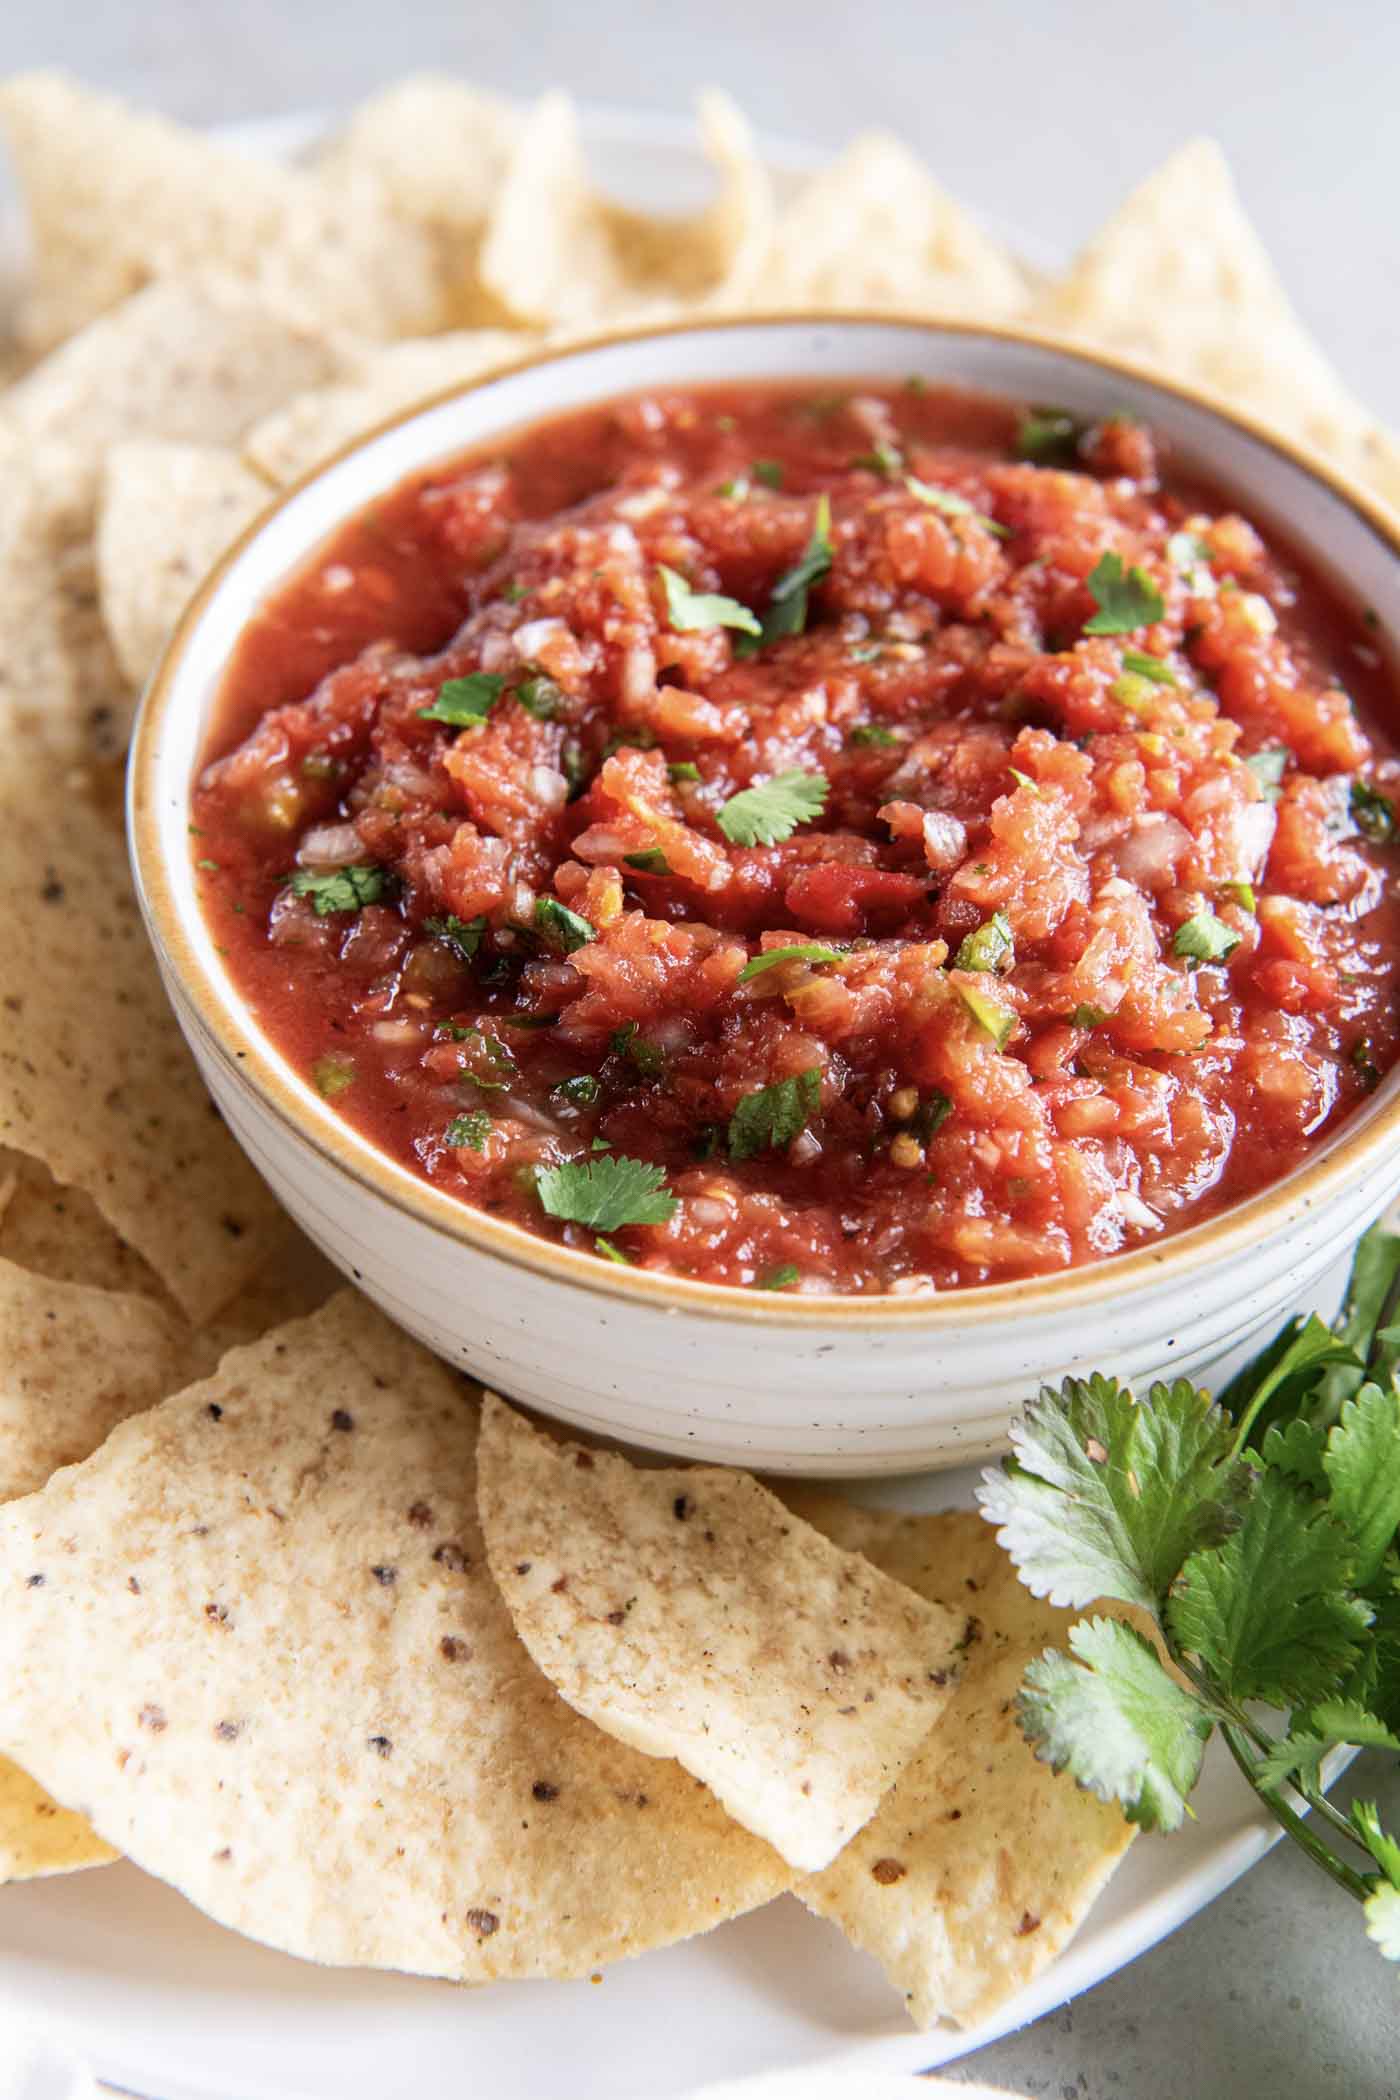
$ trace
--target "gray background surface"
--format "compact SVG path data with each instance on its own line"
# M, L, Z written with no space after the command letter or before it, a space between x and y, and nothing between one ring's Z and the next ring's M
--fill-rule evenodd
M777 0L707 0L702 8L619 0L440 5L431 0L147 0L138 8L103 0L0 0L0 71L55 63L189 119L214 122L343 103L412 68L441 64L521 95L561 83L592 99L680 113L705 81L726 85L766 129L834 147L862 124L889 123L924 151L950 187L1047 256L1067 255L1125 189L1186 135L1205 130L1219 137L1296 302L1350 380L1381 412L1400 422L1400 122L1400 11L1391 0L1354 0L1308 12L1269 0L1183 0L1147 7L1132 0ZM979 2054L955 2074L1058 2100L1400 2100L1400 1979L1367 1950L1353 1907L1285 1846L1204 1914L1134 1966L1061 2013ZM1400 1821L1400 1772L1376 1757L1359 1765L1360 1786Z

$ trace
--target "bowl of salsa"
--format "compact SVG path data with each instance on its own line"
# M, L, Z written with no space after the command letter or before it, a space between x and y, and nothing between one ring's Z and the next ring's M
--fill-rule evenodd
M1400 1051L1400 723L1388 637L1400 617L1394 529L1364 497L1238 417L1127 366L1011 331L811 318L677 327L537 356L398 420L294 489L233 550L184 621L145 702L131 778L133 847L149 921L176 1006L232 1128L314 1238L395 1315L450 1357L578 1423L701 1455L830 1470L893 1468L987 1451L1028 1389L1082 1367L1198 1373L1309 1292L1400 1183L1393 1070Z

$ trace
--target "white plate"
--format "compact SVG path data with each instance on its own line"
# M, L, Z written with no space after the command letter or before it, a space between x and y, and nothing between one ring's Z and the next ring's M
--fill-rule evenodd
M703 1938L617 1966L595 1983L509 1983L471 1989L370 1972L325 1971L264 1950L211 1924L173 1892L127 1865L12 1888L0 1896L0 2036L5 2008L44 2026L113 2084L165 2100L413 2100L468 2091L499 2100L666 2100L703 2082L807 2064L912 2073L948 2063L1041 2015L1125 1965L1208 1903L1268 1850L1277 1833L1223 1752L1208 1756L1192 1826L1172 1839L1139 1838L1070 1950L995 2020L975 2030L916 2034L874 1963L852 1952L837 1931L786 1897ZM690 133L672 121L598 109L585 113L585 132L598 176L614 193L661 208L690 208L705 196L706 170ZM861 1484L865 1499L917 1510L970 1502L974 1473ZM292 154L316 136L322 121L309 115L226 132L229 141L265 153ZM814 163L807 149L765 140L765 150L784 190ZM13 216L0 196L0 257L17 255ZM1011 244L1034 265L1043 261L1013 236Z

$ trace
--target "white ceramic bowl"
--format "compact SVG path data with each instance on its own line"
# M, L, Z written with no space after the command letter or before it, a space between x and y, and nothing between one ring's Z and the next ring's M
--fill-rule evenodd
M270 509L224 559L181 623L143 705L131 764L129 825L143 906L177 1016L234 1135L308 1234L399 1322L442 1354L520 1398L587 1428L692 1457L815 1473L889 1472L980 1457L1001 1446L1009 1416L1041 1380L1102 1367L1136 1380L1169 1370L1200 1377L1245 1342L1319 1296L1356 1235L1400 1189L1400 1070L1296 1172L1273 1189L1159 1245L1041 1280L908 1299L770 1296L612 1267L474 1211L395 1165L339 1118L247 1018L200 914L186 834L189 794L221 677L239 633L261 602L346 518L417 470L542 416L640 387L722 379L903 378L911 373L1089 413L1125 408L1157 426L1254 515L1283 526L1339 585L1377 611L1382 639L1400 634L1400 567L1396 530L1363 494L1238 417L1126 365L1021 333L862 317L688 324L533 357L404 416L341 455Z

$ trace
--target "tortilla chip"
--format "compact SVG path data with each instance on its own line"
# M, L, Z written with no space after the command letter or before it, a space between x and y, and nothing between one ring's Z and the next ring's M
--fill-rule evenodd
M139 440L117 445L107 457L97 525L96 561L102 613L117 658L127 679L139 686L149 676L194 588L236 536L270 499L269 486L226 448Z
M1355 400L1299 321L1260 239L1243 211L1224 156L1214 141L1199 139L1179 149L1126 199L1085 247L1067 277L1047 291L1033 318L1096 345L1127 350L1157 361L1171 374L1202 384L1364 474L1375 422Z
M73 446L86 464L88 488L96 494L103 455L114 444L146 436L209 445L228 444L290 397L355 370L362 345L283 312L260 290L209 270L153 285L105 315L45 359L0 402L0 425L29 441L60 437Z
M231 275L263 284L301 317L379 337L420 332L439 324L442 306L431 241L389 209L372 178L341 175L333 184L292 166L241 154L157 115L146 114L58 74L29 74L0 86L0 123L32 225L33 277L20 320L21 337L36 349L56 344L148 283L216 260Z
M0 1756L0 1884L55 1875L112 1862L120 1855L102 1841L82 1817L61 1807L17 1765Z
M773 224L772 189L743 116L726 98L711 90L700 102L701 137L719 172L719 194L707 209L689 219L639 213L611 203L591 186L574 103L565 94L547 94L519 127L501 188L489 219L480 259L480 278L520 323L571 329L665 313L678 301L735 303L747 292L760 269Z
M783 1489L785 1502L847 1550L861 1552L887 1574L926 1597L973 1613L976 1633L947 1713L867 1826L824 1872L799 1883L797 1892L813 1911L835 1922L855 1945L880 1961L920 2027L947 2016L966 2026L989 2016L1046 1967L1066 1946L1135 1834L1117 1806L1106 1806L1037 1759L1021 1734L1012 1706L1028 1661L1062 1638L1076 1614L1050 1608L1025 1590L987 1523L970 1511L918 1517L856 1507L826 1493Z
M514 104L447 75L421 74L402 79L352 112L345 126L316 157L316 171L328 183L371 176L394 211L424 230L435 244L438 276L455 322L464 326L497 319L496 305L478 279L477 260L488 211L500 185L519 118Z
M58 1468L88 1457L117 1422L154 1404L173 1385L188 1340L178 1320L155 1300L37 1275L0 1259L0 1501L39 1489Z
M273 1329L318 1311L344 1284L344 1278L289 1219L284 1220L271 1251L256 1274L235 1299L187 1340L179 1384L186 1384L212 1375L227 1352L261 1339Z
M351 1292L317 1314L227 1358L218 1375L120 1427L93 1458L1 1512L0 1740L63 1801L86 1808L99 1832L222 1922L305 1958L463 1978L586 1974L603 1962L704 1929L779 1892L792 1878L773 1852L728 1821L706 1791L678 1769L624 1749L559 1701L518 1640L487 1569L473 1504L477 1406L459 1379Z
M41 1160L58 1181L84 1189L116 1232L145 1258L192 1321L207 1319L235 1295L258 1267L281 1212L222 1124L200 1080L165 998L133 897L123 837L94 814L60 774L15 763L0 785L0 885L8 901L9 923L0 951L0 1001L8 1024L0 1038L0 1143Z
M949 1680L967 1617L925 1603L799 1521L749 1474L717 1468L640 1469L617 1454L556 1443L491 1394L486 1395L479 1458L479 1511L491 1568L525 1647L569 1704L611 1735L653 1758L674 1758L711 1789L729 1814L803 1870L825 1866L870 1816L947 1704Z
M921 161L891 134L869 133L858 138L806 186L781 217L757 294L764 305L894 307L931 315L1003 321L1025 311L1028 283L1011 258L931 176Z
M280 485L289 483L380 422L432 394L468 380L526 350L534 339L519 332L482 328L400 343L365 355L354 379L298 395L257 424L243 441L242 452L250 466Z
M62 1282L82 1283L96 1289L159 1298L165 1294L152 1269L119 1237L84 1191L59 1184L39 1160L0 1147L0 1259Z
M0 438L0 470L5 482L5 502L0 508L0 732L12 747L23 743L37 762L42 756L57 766L110 767L123 756L134 699L117 663L100 616L83 486L87 471L72 448L55 441L26 450ZM120 787L114 774L108 787Z

